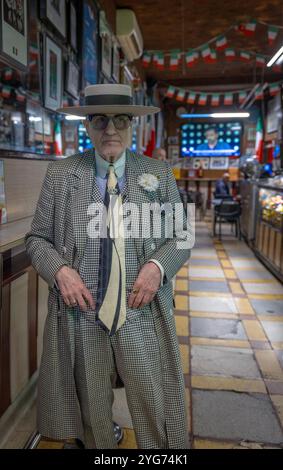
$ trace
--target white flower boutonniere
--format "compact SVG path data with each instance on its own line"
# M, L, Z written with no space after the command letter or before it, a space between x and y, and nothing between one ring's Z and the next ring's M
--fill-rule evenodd
M138 184L145 190L149 192L154 192L158 189L159 185L159 182L158 177L155 176L155 175L148 173L142 173L138 178Z

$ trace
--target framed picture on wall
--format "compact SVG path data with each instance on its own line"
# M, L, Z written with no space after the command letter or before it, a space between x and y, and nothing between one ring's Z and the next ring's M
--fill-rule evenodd
M115 82L119 83L120 79L120 58L119 47L118 43L114 40L112 42L112 76Z
M210 160L210 169L217 170L217 169L222 170L227 169L229 165L229 157L211 157Z
M40 15L41 19L45 21L50 23L65 39L66 37L66 0L40 0Z
M65 89L70 95L76 99L79 99L79 66L70 60L69 60L66 65L66 72Z
M45 107L51 110L55 110L61 106L62 96L62 50L51 38L46 35L45 37L44 52L44 103Z
M87 0L85 0L83 4L83 20L82 43L82 89L89 85L98 84L98 20L97 11L93 3L91 3Z
M28 65L28 32L27 23L28 9L27 0L18 0L17 2L13 2L10 0L2 0L1 4L0 19L1 23L0 34L0 55L13 66L26 72Z

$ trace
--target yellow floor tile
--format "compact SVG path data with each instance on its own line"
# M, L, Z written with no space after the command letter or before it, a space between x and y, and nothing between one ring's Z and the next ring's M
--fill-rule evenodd
M194 439L194 448L197 449L230 449L234 448L237 444L235 443L229 443L220 441L216 441L204 439Z
M230 293L214 292L198 291L192 290L194 291L190 291L189 294L190 296L207 297L218 297L216 298L223 297L232 299L232 294Z
M188 374L189 372L189 345L179 344L180 351L182 363L182 369L184 374Z
M240 283L235 281L229 281L229 285L231 290L233 294L245 294L245 293L242 288Z
M266 388L263 380L251 380L247 379L231 378L211 376L192 376L192 387L200 389L221 390L233 390L242 392L259 393L266 393Z
M175 290L186 291L188 291L188 281L184 279L177 279L176 281Z
M187 311L189 307L188 306L188 296L182 295L175 295L175 308L179 310L185 310Z
M203 338L191 337L190 340L190 344L193 345L203 345L220 346L227 347L244 348L248 348L250 349L251 347L249 342L245 340L227 340L221 339L207 338Z
M283 342L272 342L271 344L274 349L277 350L282 350L283 348Z
M261 321L278 322L283 322L283 316L269 315L260 315L260 319Z
M188 336L189 334L189 318L185 316L177 315L175 315L176 329L178 337L179 336Z
M246 333L249 339L253 341L267 341L264 331L260 324L257 320L243 320L242 322L246 331Z
M192 317L197 317L212 318L231 319L238 319L238 315L233 313L224 313L214 312L216 313L208 312L197 311L193 311L188 314Z
M135 435L134 430L129 428L123 428L124 434L123 440L121 442L118 446L118 448L123 449L137 449L137 445Z
M267 300L281 300L283 299L283 295L279 294L248 294L248 297L252 299Z
M224 252L226 251L222 251L221 250L217 251L217 254L220 259L228 259L228 257L226 253Z
M188 269L187 267L183 267L178 271L177 276L180 277L186 277L187 279L188 275Z
M279 417L282 426L283 424L283 396L281 395L271 395L271 399L275 407Z
M229 260L221 259L221 264L223 268L232 268L232 265L230 261Z
M255 353L256 358L264 378L266 379L279 380L283 380L283 371L280 365L276 355L274 351L266 350L256 350Z
M237 279L237 275L235 271L232 269L224 269L225 277L228 279Z
M240 298L234 298L234 301L236 305L237 309L240 314L247 314L254 315L254 311L248 299Z

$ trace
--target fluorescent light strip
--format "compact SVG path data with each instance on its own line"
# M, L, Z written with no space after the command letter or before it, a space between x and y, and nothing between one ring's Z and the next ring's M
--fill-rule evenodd
M178 117L183 118L188 118L192 119L197 118L205 118L209 117L216 118L246 118L250 116L250 113L246 112L224 113L226 112L222 113L218 113L198 114L182 114Z
M283 45L275 54L270 60L267 64L267 67L271 67L283 53Z
M79 120L83 120L87 119L83 116L68 115L64 117L66 118L64 119L71 121Z

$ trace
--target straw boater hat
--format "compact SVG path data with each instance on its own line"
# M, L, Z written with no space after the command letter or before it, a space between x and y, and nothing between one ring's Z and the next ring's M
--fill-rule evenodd
M98 84L85 87L85 102L84 106L77 106L65 107L57 109L58 112L79 116L86 116L90 114L125 114L130 114L134 116L140 116L157 113L161 109L151 106L135 105L133 104L132 91L130 85L116 84Z

